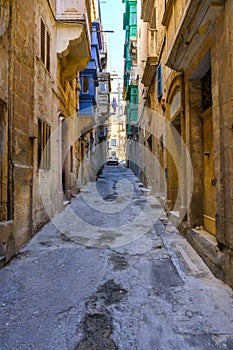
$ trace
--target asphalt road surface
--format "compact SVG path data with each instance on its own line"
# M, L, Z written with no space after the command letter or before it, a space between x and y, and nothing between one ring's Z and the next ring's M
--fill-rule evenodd
M44 226L7 266L0 271L0 350L109 350L113 349L126 350L212 350L233 349L233 307L232 290L222 282L216 279L187 242L167 220L164 212L155 197L143 195L139 182L130 170L119 166L108 166L96 183L89 183L65 210Z

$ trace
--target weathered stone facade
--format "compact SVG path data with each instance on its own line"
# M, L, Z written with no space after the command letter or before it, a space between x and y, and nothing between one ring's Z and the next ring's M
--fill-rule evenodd
M233 146L232 123L233 96L232 85L232 40L233 8L231 0L203 1L151 1L143 0L138 38L141 49L141 60L146 61L145 52L149 55L149 51L145 44L151 38L151 29L156 31L157 70L150 80L143 78L147 86L141 86L143 100L139 103L163 116L166 126L162 125L161 118L148 119L148 113L142 112L140 122L141 128L140 137L141 143L157 156L164 171L165 182L160 179L160 184L156 183L156 192L163 201L170 217L178 226L215 274L231 286L233 286L232 266L233 262L233 221L232 217L233 207L233 187L232 154ZM139 66L140 77L149 70ZM159 66L161 70L161 85L158 84ZM148 166L143 155L142 169ZM150 135L155 135L152 143L148 144ZM176 132L178 136L179 142L173 140ZM148 38L143 40L143 35Z
M30 239L40 226L64 207L65 202L77 193L79 186L77 178L79 170L79 147L78 138L80 133L77 126L77 106L78 100L77 77L78 70L84 69L90 58L90 40L91 22L96 11L94 2L86 0L78 1L48 1L42 0L26 2L16 0L0 1L0 137L0 184L0 266L8 261L23 244Z
M34 14L34 1L30 2L27 6L19 1L7 1L0 4L2 10L0 23L3 23L0 36L0 69L1 80L0 84L1 126L1 207L0 240L2 262L9 260L16 250L32 235L33 227L32 223L33 209L33 152L34 142L29 133L30 127L30 120L33 115L34 91L34 23L35 19Z

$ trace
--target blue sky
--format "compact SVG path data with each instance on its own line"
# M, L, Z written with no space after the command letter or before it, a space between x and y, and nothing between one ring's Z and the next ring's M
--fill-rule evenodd
M123 31L123 14L125 11L125 4L122 4L122 0L100 0L101 12L102 22L104 30L113 30L115 33L107 33L109 55L110 69L112 71L116 71L121 76L123 76L124 66L123 52L124 48L125 35L125 31Z

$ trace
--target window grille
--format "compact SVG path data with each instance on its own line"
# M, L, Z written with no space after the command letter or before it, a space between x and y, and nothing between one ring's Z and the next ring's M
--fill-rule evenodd
M88 93L89 91L89 78L87 77L83 77L83 81L82 90L83 93Z
M40 57L43 63L45 63L45 34L46 28L45 30L45 25L42 19L41 20L41 42L40 53Z
M50 170L50 143L51 127L45 122L39 119L38 120L38 168L46 170Z
M202 96L202 111L204 111L212 105L212 95L211 78L211 69L210 69L201 80Z
M111 146L116 146L116 139L111 139Z
M47 29L46 28L45 24L41 18L40 44L40 58L43 63L48 71L50 71L50 35Z
M162 66L163 65L159 64L156 71L157 83L157 96L159 100L162 98Z
M46 67L49 72L50 70L50 36L48 32L47 33L47 45L46 60Z

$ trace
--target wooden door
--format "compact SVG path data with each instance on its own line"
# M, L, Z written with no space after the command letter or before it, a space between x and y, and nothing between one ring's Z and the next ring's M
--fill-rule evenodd
M214 163L214 158L213 135L213 125L212 114L211 109L206 110L202 115L203 127L203 148L204 168L204 172L203 183L204 187L203 200L203 222L205 230L213 234L216 234L215 219L216 210L215 203L216 183Z

